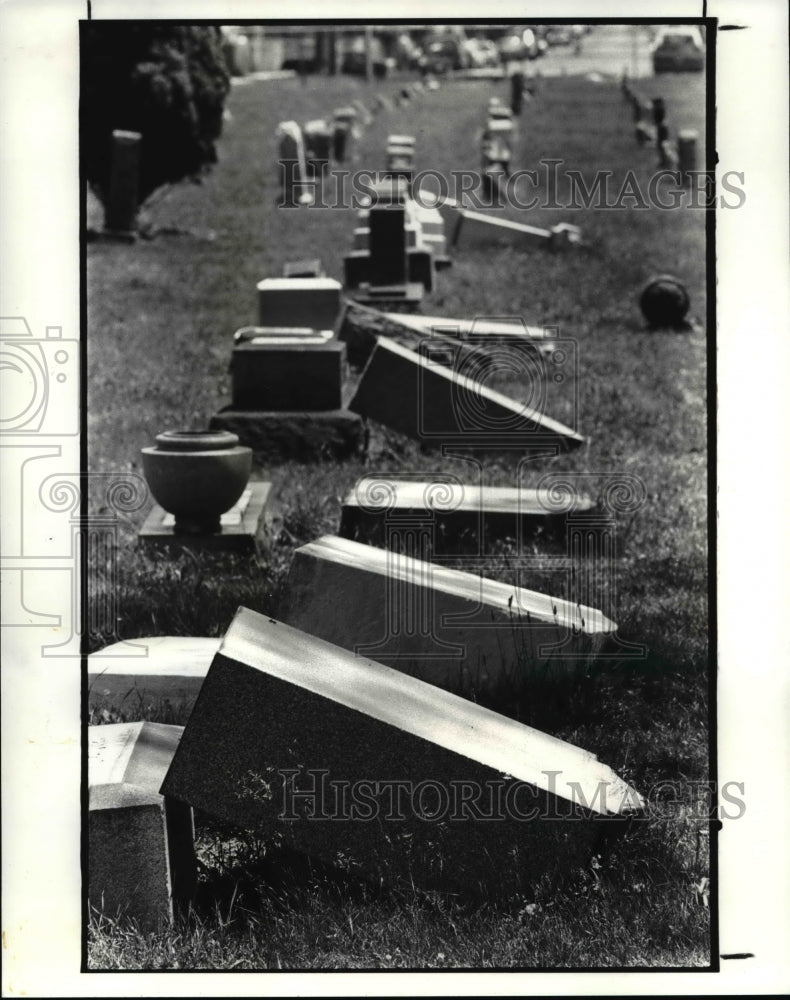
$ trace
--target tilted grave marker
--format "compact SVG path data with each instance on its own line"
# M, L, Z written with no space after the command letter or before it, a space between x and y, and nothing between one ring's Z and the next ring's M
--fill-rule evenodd
M460 218L454 232L453 246L459 245L462 241L469 244L483 244L493 242L507 242L517 247L527 248L535 246L557 251L581 243L581 230L576 226L565 223L558 223L550 229L536 227L462 208L459 213Z
M426 445L454 444L491 450L558 448L562 451L578 447L586 442L583 436L529 404L521 404L454 370L446 365L447 341L440 343L422 342L419 352L407 348L386 337L380 337L361 376L354 395L348 405L351 410L417 439ZM445 363L435 363L438 355Z
M564 538L569 513L594 509L593 501L587 496L569 496L563 505L549 504L541 491L523 487L500 487L448 482L441 479L429 481L411 481L384 474L362 477L343 500L339 533L343 538L389 547L389 539L397 540L397 532L414 524L428 530L427 543L431 553L446 554L483 551L491 541L509 538L520 542L535 538L554 542Z
M391 539L386 549L335 536L324 536L296 550L278 617L283 621L362 656L366 656L466 697L515 697L542 684L585 674L617 627L599 611L541 593L439 565L425 559L432 546L429 520L390 522Z
M446 889L464 894L513 895L538 879L587 863L604 836L644 806L639 794L590 753L490 711L432 685L354 654L243 607L237 614L217 654L162 787L163 793L323 860L426 889ZM466 808L443 800L465 788ZM492 822L479 809L493 795ZM468 797L477 789L478 811L469 808Z

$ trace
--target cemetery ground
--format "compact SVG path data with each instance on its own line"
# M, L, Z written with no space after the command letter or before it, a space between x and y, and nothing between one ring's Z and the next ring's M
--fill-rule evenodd
M652 811L588 867L506 905L494 899L476 904L365 882L352 873L322 868L201 816L196 817L202 889L191 917L149 934L107 915L90 919L89 967L134 969L551 968L702 966L709 964L709 826L702 788L708 779L709 733L705 212L689 208L671 211L626 207L608 210L506 208L504 215L540 226L566 221L581 226L586 247L562 254L462 245L421 308L427 314L466 317L520 315L528 324L553 326L577 344L579 374L548 395L547 412L566 423L574 419L573 389L578 395L578 428L591 442L574 453L527 467L522 483L531 486L547 471L592 473L584 489L594 495L610 473L629 473L645 482L647 503L618 521L617 605L613 613L622 637L648 647L644 660L599 662L583 682L488 706L592 751L646 797L664 781ZM164 428L201 427L230 399L229 365L233 330L256 321L255 284L290 260L320 256L329 276L340 277L354 224L352 209L277 209L275 126L280 120L317 118L351 99L395 91L396 83L315 78L253 83L232 90L218 165L202 184L175 186L148 211L158 237L128 245L105 243L88 246L88 461L91 472L141 472L139 452ZM274 483L280 520L267 565L257 567L240 558L146 556L134 545L145 509L123 519L117 562L117 637L223 634L239 604L274 615L294 548L338 528L341 499L364 473L451 472L468 479L471 467L459 459L441 459L396 433L372 426L368 460L267 466L253 473ZM632 168L644 192L657 168L655 149L635 144L631 114L616 81L593 82L571 77L544 80L520 119L513 166L538 169L541 158L562 159L562 169L612 170L616 189ZM387 134L406 131L417 137L417 170L477 169L477 134L491 95L507 100L506 82L455 82L377 116L362 136L353 168L382 168ZM189 705L164 703L153 688L114 687L100 677L90 692L92 722L148 719L184 725ZM690 290L694 328L684 333L647 332L636 301L647 278L665 271L680 276ZM681 75L636 83L643 97L664 96L672 126L703 129L702 78ZM516 581L513 547L503 542L479 570L502 581ZM563 598L556 572L538 569L523 585ZM513 462L489 460L484 468L491 485L513 485ZM526 387L504 378L494 385L522 400ZM89 648L98 649L116 636L93 633Z

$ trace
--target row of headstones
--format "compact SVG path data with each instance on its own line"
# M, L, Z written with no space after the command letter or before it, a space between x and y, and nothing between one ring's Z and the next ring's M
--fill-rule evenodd
M510 823L494 847L485 824L442 829L448 839L439 852L424 817L405 826L407 841L389 835L395 828L340 821L329 827L309 823L310 788L294 790L295 821L283 828L281 803L244 786L297 761L321 764L339 781L386 778L415 785L452 779L515 782L538 810L564 810L563 820L623 816L642 803L637 794L586 752L481 708L471 699L502 687L512 694L561 671L587 668L616 626L601 611L436 565L424 557L435 552L435 537L403 530L403 520L424 517L433 483L418 484L422 500L402 484L383 508L370 500L378 483L363 480L345 505L341 532L355 537L325 536L296 551L279 622L242 609L210 667L186 730L140 723L92 734L90 898L110 909L122 901L145 923L191 898L194 888L192 807L286 838L294 848L331 861L341 849L375 872L406 876L421 886L468 890L471 877L489 886L502 873L511 887L589 855L592 823L576 838L552 822ZM310 421L339 403L345 365L345 345L336 338L341 286L319 274L263 280L258 287L261 327L238 330L232 365L234 404L249 417L277 414L293 420L293 400L305 400ZM458 441L465 396L469 413L483 400L489 419L506 418L509 436L523 434L525 445L577 446L585 440L577 433L458 374L421 351L378 337L346 414L370 418L426 441ZM499 491L499 508L482 490L469 500L464 486L448 518L499 514L520 532L526 519L546 520L550 511L520 490ZM371 207L367 229L372 252L379 208L397 217L398 233L406 227L406 203L399 197ZM574 497L562 523L588 510L587 499ZM422 348L436 342L418 328ZM178 445L172 455L197 459ZM120 865L115 853L121 841L126 855ZM243 720L235 717L238 704L246 704ZM559 789L546 775L562 774ZM262 436L273 437L270 421Z
M680 129L677 134L677 142L672 141L667 120L667 108L663 98L657 96L648 104L631 85L625 75L622 79L621 87L624 99L630 103L633 110L634 132L637 143L642 147L654 141L658 155L658 165L663 169L678 171L682 182L686 185L690 181L692 174L697 168L697 148L698 132L692 129ZM652 117L652 124L647 120Z
M140 723L103 726L90 732L90 903L110 916L121 910L147 927L191 904L195 889L193 808L275 838L292 848L332 864L342 852L373 877L407 878L416 887L468 894L476 890L518 892L537 878L585 861L596 850L603 819L622 820L643 804L638 794L591 754L474 703L491 690L538 695L546 680L585 673L614 632L615 624L596 610L409 556L421 551L420 524L403 515L426 504L425 492L438 486L369 478L360 482L345 507L386 535L387 549L336 536L322 537L296 550L277 620L242 608L212 657L186 728ZM413 797L405 815L376 814L377 824L333 809L323 779L332 786L365 783L370 790L392 782L414 795L428 783L439 797L460 785L483 797L497 784L513 797L493 827L472 812L453 816L466 822L444 823L447 811ZM600 524L582 498L575 497L559 517L582 540ZM532 516L522 492L499 510L511 518ZM464 507L463 488L446 504L450 518ZM535 496L537 512L544 518L553 505ZM391 487L385 504L375 498L381 486ZM178 663L158 683L179 678ZM467 508L475 509L481 498L470 495ZM107 659L96 665L106 675Z
M526 449L550 446L562 450L579 446L585 439L572 429L487 387L482 382L491 347L509 347L543 356L553 348L544 330L517 323L454 320L361 310L356 316L357 328L352 343L355 364L363 368L350 398L344 398L350 325L345 324L346 309L339 282L322 275L319 261L290 265L288 277L263 279L257 286L259 324L236 330L230 364L232 403L211 418L210 432L230 435L216 439L176 432L159 436L156 446L142 451L146 474L156 501L140 535L143 544L163 548L189 543L207 549L253 550L265 539L264 520L271 497L269 484L237 482L237 495L218 489L222 454L229 465L239 446L253 450L260 461L344 459L365 454L369 435L368 420L389 427L432 447L444 444L496 448L499 426L507 426L509 447ZM358 337L358 323L396 331L397 339L370 331L363 344ZM211 474L200 474L202 452L211 456ZM472 419L484 408L485 422ZM197 508L205 497L205 517ZM194 485L181 490L182 481ZM424 257L431 251L414 250Z
M587 753L473 704L471 699L505 689L512 695L561 672L586 670L616 627L606 616L577 599L565 601L437 565L423 557L436 551L436 534L425 545L425 518L436 483L392 483L383 504L375 499L382 481L361 480L345 504L339 536L325 536L296 551L279 622L242 610L213 660L186 730L143 723L106 727L91 736L90 899L110 912L121 905L145 925L189 902L194 891L192 806L269 833L284 834L289 845L331 862L342 843L369 871L413 878L421 886L469 890L470 878L490 887L500 873L512 886L587 856L595 818L620 817L640 804L639 796ZM504 773L536 807L570 811L565 817L588 821L573 839L548 823L508 824L504 839L492 850L486 825L475 824L437 852L423 820L403 826L409 841L371 833L371 826L339 821L329 836L302 813L284 828L278 811L243 787L245 776L268 774L296 761L319 762L339 780L385 777L417 786L426 779L499 781ZM419 392L431 403L434 423L453 413L452 394L468 388L448 370L383 337L376 344L357 390L358 409L408 432ZM333 337L326 328L339 301L340 287L327 278L267 279L259 284L260 310L269 322L301 324L239 331L237 349L251 343L270 361L271 351L307 329L321 341L309 346L320 352ZM461 486L446 505L441 533L446 543L467 519L485 516L488 531L523 532L525 524L556 520L589 538L588 498L572 497L563 511L522 490L483 491ZM230 701L247 705L243 726L235 719L228 739ZM557 437L558 425L548 422L542 429L569 447L582 441L579 436ZM562 788L547 787L545 775L562 773ZM449 850L454 862L448 870L436 859ZM602 780L613 796L595 799ZM301 788L292 801L306 803L310 793ZM350 747L346 738L352 716L355 740ZM403 548L415 524L419 538ZM503 396L486 401L502 407Z
M351 251L344 256L344 280L346 288L357 301L382 303L386 302L415 304L434 289L436 269L450 265L445 234L444 220L438 208L413 199L411 189L414 167L414 136L392 135L388 139L387 164L371 188L372 195L369 207L358 210Z
M582 244L581 228L567 223L558 223L548 229L534 226L459 206L450 205L456 219L449 245L456 248L462 241L469 245L485 245L492 242L500 243L505 241L517 248L539 247L553 251L562 250ZM487 120L480 137L481 172L484 195L495 204L501 202L501 186L510 174L516 132L513 112L494 96L487 107ZM520 110L521 104L513 99L512 105ZM523 80L517 82L519 88L523 85Z
M331 118L312 119L301 126L295 121L280 122L276 132L278 143L278 166L281 195L287 205L309 204L313 202L312 187L307 184L308 179L322 176L331 162L343 163L354 158L354 147L361 137L363 128L371 123L375 114L408 104L418 93L439 88L438 81L431 79L426 82L419 80L401 87L391 99L384 95L375 96L369 108L358 98L350 105L335 109Z

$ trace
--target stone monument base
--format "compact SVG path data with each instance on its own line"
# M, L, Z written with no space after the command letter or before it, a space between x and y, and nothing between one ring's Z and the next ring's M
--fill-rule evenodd
M365 455L367 448L367 433L364 421L356 414L344 409L328 411L288 411L282 412L242 411L231 406L222 410L211 419L210 428L233 431L245 445L252 448L256 460L263 463L285 460L309 462Z
M250 482L237 504L220 519L221 526L219 532L193 535L176 533L174 516L165 512L161 506L155 504L138 535L139 544L146 550L173 552L185 549L193 551L220 553L232 553L249 556L262 555L268 551L271 534L271 523L272 515L269 506L271 491L271 482Z

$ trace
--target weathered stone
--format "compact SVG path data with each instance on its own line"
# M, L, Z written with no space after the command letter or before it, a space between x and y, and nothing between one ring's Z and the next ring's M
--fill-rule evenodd
M334 334L334 330L317 330L307 327L279 327L249 326L241 328L234 332L234 343L238 344L250 341L272 340L279 341L285 340L296 341L307 339L316 343L321 342L325 343L332 340Z
M426 520L395 518L391 525L386 549L335 536L324 536L296 550L279 616L285 622L360 655L367 656L440 687L474 699L515 696L539 684L585 674L616 627L602 612L553 597L412 557L431 554L431 532Z
M431 355L447 351L444 344L421 343L419 353L404 347L389 338L380 337L361 377L349 409L419 440L426 445L456 444L462 446L474 446L491 450L557 448L562 451L578 447L586 441L581 435L527 404L522 404L431 359Z
M289 261L285 262L283 266L283 278L287 279L300 278L310 278L325 277L325 272L322 263L320 259L303 259L305 260Z
M370 250L370 230L368 226L359 226L354 229L352 247L355 250ZM406 245L409 250L417 247L422 243L423 235L419 227L412 224L405 224L405 228Z
M690 183L693 174L697 169L697 146L698 134L696 130L685 129L678 132L677 141L678 165L683 183Z
M310 462L363 456L367 446L367 436L364 423L358 415L345 409L330 411L298 412L267 412L243 411L229 406L213 416L209 425L213 428L231 430L253 450L256 461L263 464L286 460Z
M157 504L154 505L138 535L139 544L146 550L178 553L186 550L203 553L233 553L250 556L264 556L269 553L272 538L271 482L250 482L238 502L228 511L220 516L220 526L218 531L200 534L182 534L175 531L175 517Z
M369 217L370 263L369 280L372 285L390 285L404 283L407 279L406 241L405 224L405 208L397 205L377 205L370 209Z
M401 134L390 134L387 139L387 146L408 147L414 150L416 143L415 137L411 135Z
M306 122L303 128L303 137L305 148L305 155L308 169L315 177L323 174L333 156L333 129L325 119L317 119Z
M312 278L267 278L258 283L259 325L269 327L307 327L317 330L333 329L341 308L341 284L332 278L317 277Z
M558 541L565 537L568 515L572 512L592 510L594 503L589 497L573 495L561 506L547 500L544 492L528 488L481 486L442 481L414 482L384 474L362 477L343 500L339 534L344 538L387 547L389 535L400 527L405 529L410 524L420 525L427 530L430 553L440 554L485 550L489 541L508 538L520 541L535 539Z
M196 887L196 867L192 808L162 796L159 790L183 731L182 727L143 722L89 727L89 886L88 891L90 908L109 917L132 917L144 931L154 928L188 906Z
M265 411L320 410L336 410L342 408L342 386L346 368L345 345L334 339L328 341L321 337L269 337L246 340L234 347L231 363L232 385L232 404L235 409Z
M354 99L353 104L359 114L359 118L363 126L367 126L371 124L374 119L363 102L359 99Z
M312 202L313 196L305 187L307 171L304 143L301 129L296 121L286 121L279 124L276 134L279 141L278 156L278 166L281 194L284 206L291 207Z
M471 320L418 314L410 315L391 313L385 313L388 319L407 326L426 336L442 334L463 340L474 338L493 343L517 343L538 341L549 349L553 349L552 331L545 328L529 325L517 319L478 317Z
M112 151L110 181L105 213L105 229L111 232L133 234L137 227L139 178L142 136L137 132L115 130L112 134Z
M420 889L451 890L467 897L480 894L513 896L542 876L559 874L589 862L605 831L612 834L630 814L644 806L638 794L592 754L373 661L366 660L250 610L240 608L215 659L161 790L166 794L328 862L353 867L375 878L401 879ZM445 796L460 796L459 787L466 789L465 807L444 803ZM477 810L469 807L468 796L477 790Z

